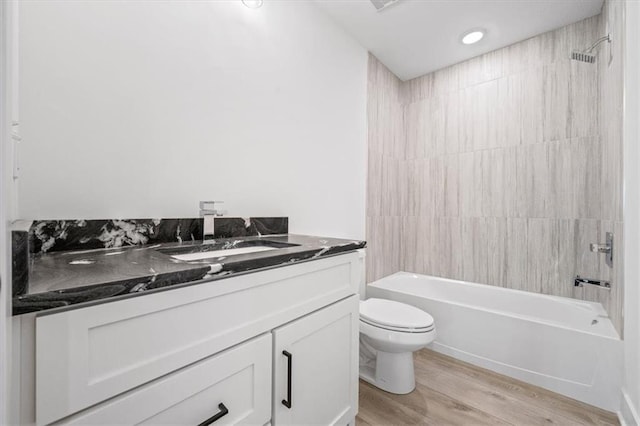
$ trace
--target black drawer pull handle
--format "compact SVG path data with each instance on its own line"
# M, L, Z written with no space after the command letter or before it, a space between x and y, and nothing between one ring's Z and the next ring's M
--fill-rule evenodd
M292 394L291 396L292 388L292 354L285 350L281 353L286 356L288 360L287 375L287 399L282 400L282 404L291 410L292 404Z
M228 414L229 411L223 403L218 404L218 408L220 411L213 416L198 425L199 426L206 426L210 425L218 420Z

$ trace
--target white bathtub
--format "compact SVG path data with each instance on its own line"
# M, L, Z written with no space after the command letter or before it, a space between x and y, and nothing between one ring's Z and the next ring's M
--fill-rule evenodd
M434 317L438 337L429 348L459 359L556 392L601 408L615 412L619 410L621 380L622 344L602 305L588 302L430 276L400 272L367 285L366 296L400 301L423 309Z

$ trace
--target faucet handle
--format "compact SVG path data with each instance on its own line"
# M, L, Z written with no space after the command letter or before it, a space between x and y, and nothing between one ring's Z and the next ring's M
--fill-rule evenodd
M613 267L613 249L614 251L613 233L607 231L606 236L606 241L604 244L600 243L591 243L589 247L591 252L598 253L602 253L606 255L605 259L606 263L609 267Z
M212 209L210 210L215 210L215 204L222 204L225 202L223 201L200 201L199 204L200 210L207 210ZM206 207L210 205L211 206L210 208Z
M215 208L216 204L220 204L225 203L222 201L200 201L200 217L215 216L222 216L227 213L219 208Z
M590 246L590 250L591 252L600 253L609 253L611 250L611 246L607 245L608 244L591 243Z

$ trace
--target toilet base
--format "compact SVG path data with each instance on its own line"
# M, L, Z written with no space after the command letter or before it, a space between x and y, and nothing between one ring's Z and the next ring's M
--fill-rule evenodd
M411 392L415 389L415 381L413 357L413 352L395 353L390 353L379 351L375 351L375 367L363 363L360 364L360 378L373 385L385 391L396 394L407 394Z

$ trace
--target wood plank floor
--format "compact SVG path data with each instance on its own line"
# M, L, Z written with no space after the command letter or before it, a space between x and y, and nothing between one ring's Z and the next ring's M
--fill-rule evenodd
M396 395L387 393L360 380L359 413L355 421L358 426L391 425L596 425L619 425L617 415L552 392L448 357L424 348L415 354L416 390L409 395Z

